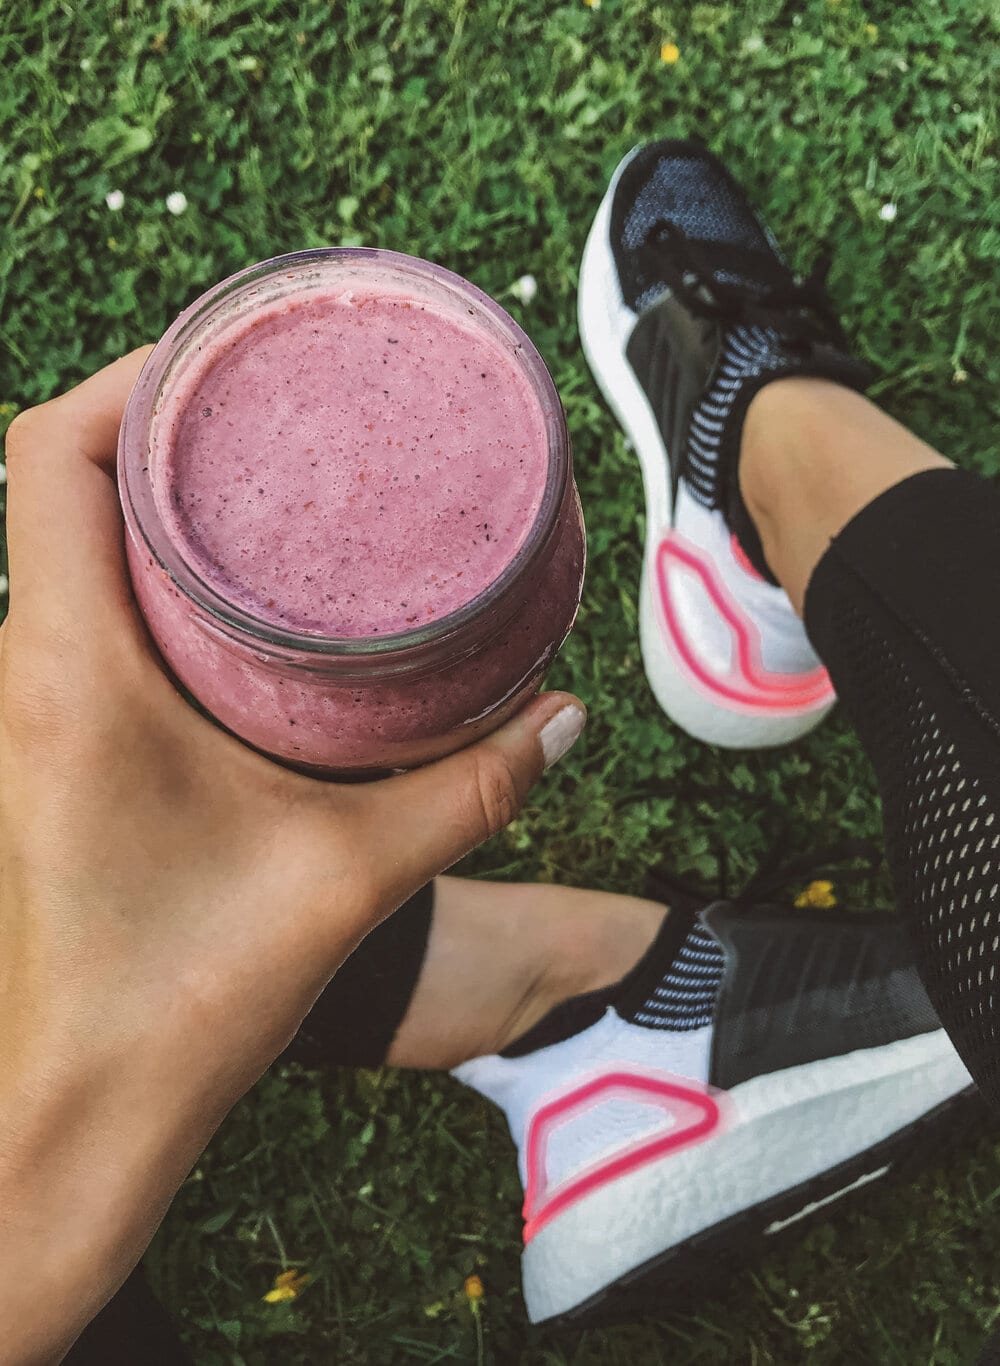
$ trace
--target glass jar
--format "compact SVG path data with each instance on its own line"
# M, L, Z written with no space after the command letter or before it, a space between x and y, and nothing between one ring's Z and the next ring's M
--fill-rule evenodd
M391 251L347 248L299 252L254 265L209 290L174 322L150 355L127 405L120 436L118 473L134 592L153 637L176 680L220 724L268 756L317 774L364 776L417 765L462 747L501 724L533 694L574 621L582 586L586 544L564 415L551 378L532 343L503 309L469 282L435 265ZM181 497L171 486L171 432L194 417L186 410L212 364L231 354L258 320L321 306L326 297L339 303L360 299L411 308L482 338L521 378L539 411L544 479L522 538L507 563L466 602L402 628L331 634L311 620L287 622L218 575L172 514ZM272 518L275 557L284 553L282 518L288 515L290 536L306 513L279 509L273 505L247 514ZM381 568L368 559L350 569L353 598L364 599ZM488 382L479 408L459 409L471 429L474 462L476 421L488 421ZM297 384L317 378L297 354ZM267 572L286 575L305 566L272 563ZM246 424L246 401L232 412ZM431 356L427 384L438 385Z

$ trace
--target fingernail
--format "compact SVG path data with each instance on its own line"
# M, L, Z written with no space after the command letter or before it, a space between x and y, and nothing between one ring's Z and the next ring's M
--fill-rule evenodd
M586 720L586 716L582 709L568 703L545 723L539 734L546 771L564 757L582 733Z

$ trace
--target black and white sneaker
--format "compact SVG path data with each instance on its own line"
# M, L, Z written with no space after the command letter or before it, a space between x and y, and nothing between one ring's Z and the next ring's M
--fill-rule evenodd
M524 1195L523 1287L531 1321L591 1325L656 1312L701 1288L717 1292L725 1276L776 1235L886 1175L924 1149L932 1128L952 1139L973 1095L970 1077L938 1022L915 972L902 927L894 917L717 902L695 917L672 910L651 949L618 986L566 1001L502 1055L480 1057L460 1066L454 1075L504 1109L518 1152Z
M752 397L767 380L787 375L820 376L860 390L873 378L870 368L853 359L822 287L822 272L803 282L787 266L772 236L724 165L697 143L664 141L634 149L619 165L594 221L582 259L579 294L579 330L590 367L641 461L646 501L646 543L640 597L641 646L647 675L660 705L675 722L699 739L731 747L762 747L790 741L814 727L835 701L831 684L786 596L770 576L735 477L742 420Z

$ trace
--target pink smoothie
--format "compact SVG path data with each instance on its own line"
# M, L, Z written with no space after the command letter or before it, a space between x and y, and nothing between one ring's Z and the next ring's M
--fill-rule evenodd
M164 459L157 490L161 516L198 572L229 601L275 626L339 637L373 636L410 630L462 608L497 579L523 544L540 507L548 470L543 412L523 373L490 334L439 311L420 297L355 290L314 291L274 302L203 350L199 366L168 400L160 420Z
M199 300L168 332L133 395L123 428L121 462L130 564L136 595L159 649L176 678L213 717L252 745L286 762L332 773L378 771L417 764L459 747L503 722L536 688L576 615L582 582L585 540L561 412L540 360L508 318L463 281L423 262L389 253L318 252L266 263L264 281L221 296L213 314Z

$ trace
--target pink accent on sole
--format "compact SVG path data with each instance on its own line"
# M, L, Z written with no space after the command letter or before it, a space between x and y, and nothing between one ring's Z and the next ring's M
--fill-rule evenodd
M835 701L835 693L827 671L821 667L801 676L770 672L762 665L755 627L734 601L712 565L677 532L668 532L659 545L656 557L657 584L664 622L670 645L693 676L706 692L751 710L778 711L793 715L824 707ZM737 654L735 677L727 679L714 676L699 660L686 639L672 602L669 585L671 561L696 575L735 638Z
M523 1209L525 1245L559 1213L597 1189L673 1151L700 1141L717 1129L723 1120L719 1101L704 1090L693 1089L695 1083L624 1071L605 1074L560 1096L540 1108L532 1120L526 1143L526 1185ZM545 1164L548 1136L554 1128L610 1096L632 1098L661 1109L680 1123L662 1135L641 1142L591 1166L549 1194L545 1182Z

